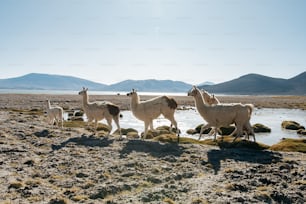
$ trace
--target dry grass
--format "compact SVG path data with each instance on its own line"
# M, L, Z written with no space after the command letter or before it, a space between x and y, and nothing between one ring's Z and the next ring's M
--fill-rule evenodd
M306 139L283 139L282 141L276 144L271 146L270 149L271 150L277 151L294 152L299 152L306 153Z

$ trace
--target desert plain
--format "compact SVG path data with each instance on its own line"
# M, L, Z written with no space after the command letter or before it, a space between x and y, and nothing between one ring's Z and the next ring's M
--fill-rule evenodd
M53 127L47 123L45 112L46 100L50 99L53 104L59 105L66 110L82 110L82 101L79 95L19 94L0 94L0 203L139 203L190 203L194 204L205 203L306 203L306 158L304 153L248 149L250 148L230 148L192 143L161 142L153 139L142 140L138 138L126 138L119 141L119 136L115 134L108 136L101 134L94 134L91 130L81 127L67 127L61 128ZM219 96L221 102L231 102L252 103L259 108L294 108L306 110L306 96ZM123 95L97 95L90 96L90 100L108 100L119 105L122 110L129 110L129 98ZM185 96L174 96L180 106L194 106L193 98ZM152 96L142 96L144 101Z

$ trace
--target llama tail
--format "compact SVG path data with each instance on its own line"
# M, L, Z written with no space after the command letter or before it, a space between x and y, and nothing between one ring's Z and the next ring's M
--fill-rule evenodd
M254 108L254 105L252 104L246 104L247 107L249 111L249 116L251 116Z

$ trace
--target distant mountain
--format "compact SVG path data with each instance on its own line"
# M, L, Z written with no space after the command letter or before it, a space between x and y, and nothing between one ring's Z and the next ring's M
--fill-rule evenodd
M83 86L87 87L92 90L98 90L105 89L108 85L93 82L88 80L83 79L69 76L55 75L32 73L20 77L5 79L0 79L0 89L25 89L48 90L78 90Z
M261 75L257 74L251 74L245 75L233 80L226 82L214 85L210 85L200 86L199 87L213 93L237 94L246 94L250 95L257 94L270 94L287 95L285 94L292 95L306 95L306 72L303 72L295 77L288 79L274 78Z
M0 79L0 89L15 89L50 90L80 90L80 88L85 87L89 88L89 90L104 91L129 91L133 89L133 88L139 91L156 92L186 92L190 89L191 85L183 82L178 81L166 80L156 80L152 79L146 80L126 80L115 84L109 85L102 84L79 78L68 76L56 75L42 74L32 73L20 77L5 79Z
M126 80L109 86L108 89L110 91L129 91L133 89L136 89L137 91L156 92L187 92L190 88L193 85L179 81L165 80L161 80L150 79L146 80Z
M210 85L214 85L215 83L207 81L202 83L201 83L196 86L199 86Z

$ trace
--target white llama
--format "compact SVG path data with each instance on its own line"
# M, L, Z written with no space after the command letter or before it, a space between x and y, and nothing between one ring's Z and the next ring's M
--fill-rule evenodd
M96 133L97 125L98 121L99 121L105 118L110 129L110 131L108 135L110 135L110 134L112 130L112 121L113 119L116 124L120 134L120 140L122 137L122 135L120 126L119 121L119 117L121 117L120 110L118 106L108 101L101 101L89 102L89 98L87 93L88 89L83 87L83 91L82 89L78 94L83 96L83 108L88 120L88 127L90 122L95 121L95 125L94 127Z
M217 104L212 106L208 106L208 105L204 103L204 100L200 90L197 87L193 86L192 90L187 94L194 97L196 107L198 111L203 118L208 124L207 124L201 128L199 139L200 139L203 131L209 127L213 127L217 129L221 127L226 127L232 124L235 124L235 129L230 136L233 136L236 132L236 136L233 142L238 137L243 135L243 130L245 129L247 133L253 135L254 142L256 142L255 136L252 128L250 124L250 119L252 112L253 108L253 104ZM216 130L213 138L216 140Z
M47 100L47 113L48 123L53 125L51 126L53 127L55 121L56 125L59 125L59 122L61 122L61 128L63 128L63 108L59 106L51 106L50 102L51 101Z
M174 117L174 114L177 107L177 103L176 102L173 98L169 98L168 96L159 96L146 101L140 101L140 99L136 91L133 88L132 92L131 92L126 95L131 97L131 109L134 116L138 119L144 121L144 138L145 140L148 130L149 125L151 130L154 130L153 125L153 120L155 119L162 114L163 116L171 122L170 129L171 130L173 124L175 128L176 128L178 136L178 143L179 141L179 131L177 125L177 123Z

